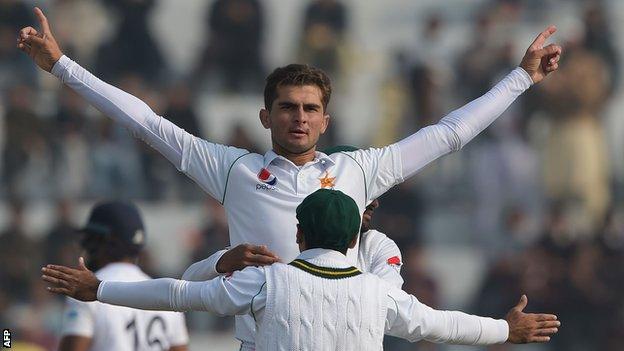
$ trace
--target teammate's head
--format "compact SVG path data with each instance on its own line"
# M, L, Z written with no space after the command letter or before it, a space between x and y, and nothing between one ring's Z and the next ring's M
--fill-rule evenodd
M135 260L145 244L144 226L138 209L134 204L120 201L98 203L92 210L86 225L81 231L85 234L80 244L87 253L87 266L91 269L98 269L108 263L122 261Z
M344 253L351 247L355 245L360 226L360 219L359 210L354 200L340 191L325 189L319 189L305 198L296 210L296 217L298 221L297 241L301 251L316 248L332 249Z
M363 233L371 229L371 222L373 213L375 209L379 207L379 202L376 198L367 206L364 212L362 218L362 222L360 230L360 233ZM352 152L358 150L358 148L353 146L347 145L337 145L323 150L324 153L328 155L339 152Z
M329 116L327 112L327 106L330 100L331 92L331 84L328 76L322 70L306 65L293 64L278 68L267 77L264 93L265 108L260 111L260 119L263 126L271 131L271 136L274 148L294 155L304 153L314 148L319 138L325 131L329 123Z
M363 233L371 229L371 222L374 211L378 206L379 208L379 202L376 198L367 206L363 214L362 219L362 224L360 229L360 233Z

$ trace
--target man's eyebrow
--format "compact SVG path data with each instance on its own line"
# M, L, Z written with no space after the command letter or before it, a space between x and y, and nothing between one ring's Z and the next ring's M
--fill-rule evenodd
M281 101L283 102L278 102L278 106L289 107L298 105L296 103L288 101Z
M314 103L306 103L308 104L304 104L304 108L319 108L322 107L318 104Z

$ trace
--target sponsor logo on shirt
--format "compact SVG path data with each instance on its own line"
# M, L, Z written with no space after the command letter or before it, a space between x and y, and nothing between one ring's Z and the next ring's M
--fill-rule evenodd
M274 186L266 184L256 184L256 191L260 190L271 191L276 191L278 190L276 186Z
M277 182L277 178L272 174L265 168L262 168L258 174L258 179L262 182L271 186L274 186Z
M401 261L399 257L398 256L394 256L392 257L387 259L387 263L391 265L399 266L401 265Z

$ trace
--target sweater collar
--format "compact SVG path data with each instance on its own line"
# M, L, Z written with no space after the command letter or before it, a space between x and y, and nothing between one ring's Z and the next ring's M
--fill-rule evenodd
M297 259L303 260L311 263L318 266L338 268L346 268L352 266L345 255L335 250L319 248L315 248L301 252Z

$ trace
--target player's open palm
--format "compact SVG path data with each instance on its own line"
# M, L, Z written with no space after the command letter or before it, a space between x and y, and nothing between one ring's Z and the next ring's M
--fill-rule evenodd
M551 336L558 332L558 328L561 324L555 315L549 314L542 314L524 313L523 311L528 302L526 295L522 295L521 299L516 306L509 311L505 318L509 326L509 331L508 342L517 344L526 343L539 343L548 342Z
M22 51L29 55L37 65L46 71L50 72L55 64L60 58L63 55L56 41L53 36L47 19L39 7L35 7L34 12L40 24L40 30L38 31L34 28L29 26L20 30L17 40L17 47Z
M548 75L558 69L558 65L562 52L562 47L555 44L544 46L544 45L549 37L557 31L556 27L552 25L540 33L527 50L520 64L520 65L530 76L534 83L538 83Z
M84 259L80 256L78 269L55 265L48 265L42 268L43 273L42 278L45 281L54 285L47 287L47 290L54 293L61 294L83 301L93 301L97 299L97 292L100 282L95 275L91 271L87 269L84 263Z

